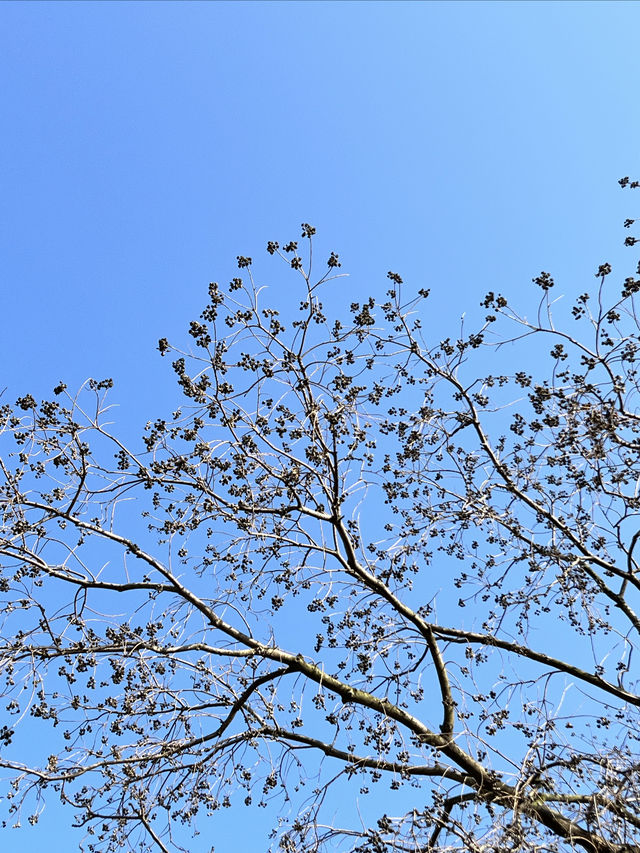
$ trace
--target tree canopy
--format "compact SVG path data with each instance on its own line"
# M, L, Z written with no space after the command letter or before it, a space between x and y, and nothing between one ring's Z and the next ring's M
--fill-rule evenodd
M343 273L334 251L316 272L313 227L304 223L300 240L266 246L270 256L292 270L286 293L262 286L249 257L238 256L238 275L226 286L210 283L206 308L189 329L190 345L182 350L161 338L158 350L171 361L184 400L179 410L147 424L138 446L123 442L108 410L109 381L90 380L75 394L60 382L49 401L27 394L1 409L3 441L0 466L3 740L0 762L7 777L8 824L37 818L45 798L59 797L72 813L87 851L203 849L216 843L184 840L220 808L274 807L282 816L268 844L287 853L334 850L373 853L585 851L611 853L640 850L640 694L638 686L640 487L639 277L617 278L605 262L565 318L553 315L554 281L547 271L534 277L540 304L529 318L498 292L484 294L479 327L433 342L422 329L428 289L415 290L391 271L385 295L355 302L333 317L324 295ZM41 760L16 754L19 732L41 727Z

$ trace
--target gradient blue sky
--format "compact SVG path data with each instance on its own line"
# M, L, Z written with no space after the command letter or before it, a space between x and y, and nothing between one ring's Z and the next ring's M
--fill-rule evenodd
M573 293L590 288L598 263L619 258L623 221L637 199L616 187L619 176L640 174L640 113L638 109L640 4L611 2L472 2L310 2L0 3L0 159L1 387L9 401L25 391L44 397L61 378L73 387L89 376L113 376L119 419L127 431L164 412L176 399L172 377L155 349L159 336L184 342L184 329L203 307L208 281L233 277L237 253L255 257L262 280L270 277L275 299L286 303L291 279L265 257L266 240L297 238L302 220L318 227L320 251L340 251L350 300L385 290L387 269L434 293L427 325L437 340L455 332L459 314L474 309L487 289L523 293L541 268L555 275L558 290ZM64 818L52 807L38 829L5 839L8 849L59 853L78 848L75 836L63 831ZM206 828L217 853L263 848L259 830L244 823L231 843L229 824Z

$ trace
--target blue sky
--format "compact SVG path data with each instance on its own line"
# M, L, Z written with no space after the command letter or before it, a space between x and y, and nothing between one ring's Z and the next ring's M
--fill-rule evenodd
M44 397L61 378L74 387L89 376L114 378L119 421L132 432L176 401L172 376L154 348L161 335L179 343L205 303L207 282L234 276L236 254L253 255L277 302L289 299L290 278L267 260L266 240L297 238L302 220L317 226L320 250L340 252L349 301L385 291L387 269L398 270L412 287L431 287L433 297L426 325L436 340L454 333L462 311L473 311L487 289L526 296L531 278L544 268L555 276L558 292L575 293L590 288L598 263L619 258L623 221L636 199L616 187L619 176L640 174L639 51L640 6L634 3L600 2L472 2L0 3L0 112L2 116L0 201L1 387L10 401L26 391ZM52 812L41 830L21 833L20 850L39 849L47 825L49 853L76 849ZM250 828L244 827L247 848L259 849ZM221 839L216 853L233 849Z

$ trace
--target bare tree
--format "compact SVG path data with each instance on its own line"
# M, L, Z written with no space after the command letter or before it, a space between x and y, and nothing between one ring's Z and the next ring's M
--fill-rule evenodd
M194 352L180 352L162 338L159 352L169 355L186 401L184 409L147 425L139 449L126 446L110 426L105 395L111 383L90 381L75 397L60 383L51 402L25 396L2 410L2 611L1 654L7 719L0 732L13 823L25 812L35 823L45 793L66 802L85 831L81 850L185 850L185 826L225 806L277 805L284 815L271 842L286 852L334 850L385 853L585 850L600 853L640 851L640 698L634 652L639 626L640 419L638 277L615 286L608 263L598 268L594 293L581 295L563 324L551 317L552 277L544 271L535 280L542 297L534 320L518 314L501 294L487 293L479 330L434 344L424 339L420 321L428 291L407 298L401 276L390 271L386 297L354 304L336 319L325 316L320 294L340 276L338 256L332 252L321 276L312 276L312 227L304 224L301 245L268 243L268 252L292 267L299 286L291 311L253 278L250 258L238 257L239 274L226 289L212 282L203 316L190 326ZM44 757L38 766L19 760L10 743L20 723L30 735L42 723Z

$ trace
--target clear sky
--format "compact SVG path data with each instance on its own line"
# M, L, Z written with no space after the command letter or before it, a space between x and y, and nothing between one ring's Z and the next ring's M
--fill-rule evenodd
M640 79L640 4L609 2L474 2L367 2L46 2L0 3L0 291L1 295L0 384L11 402L19 392L45 396L61 378L73 387L89 376L114 378L120 419L127 430L163 413L175 398L172 375L155 350L159 336L184 342L184 329L203 307L208 281L234 276L236 254L253 255L267 276L266 241L297 239L302 220L316 225L324 252L340 251L350 299L384 291L389 268L434 294L427 325L437 340L455 333L457 318L491 289L514 294L544 268L555 276L558 291L572 293L590 288L598 263L618 258L624 220L637 200L616 186L621 175L640 176L640 113L637 102ZM21 833L6 849L41 850L44 837L48 853L66 853L77 845L52 807L40 829ZM244 849L262 849L259 830L242 825ZM271 281L276 301L288 299L286 277ZM229 853L234 847L221 829L215 853Z

